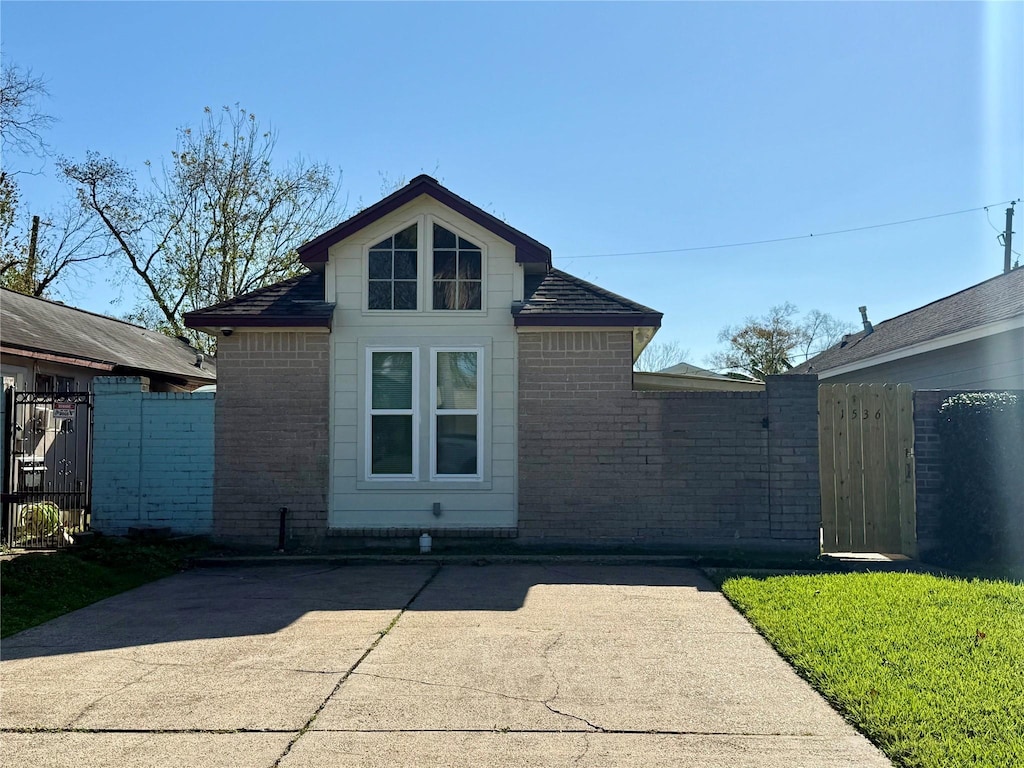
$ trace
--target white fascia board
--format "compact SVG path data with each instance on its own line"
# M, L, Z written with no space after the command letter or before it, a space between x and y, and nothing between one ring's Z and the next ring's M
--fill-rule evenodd
M947 335L833 368L817 374L822 380L914 356L991 336L1013 330L1024 328L1024 315L979 326Z

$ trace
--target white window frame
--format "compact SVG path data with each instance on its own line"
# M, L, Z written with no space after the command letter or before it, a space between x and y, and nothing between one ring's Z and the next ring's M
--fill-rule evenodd
M430 352L430 449L430 481L459 481L478 482L483 479L484 455L483 447L486 441L484 431L484 369L485 365L484 350L483 346L446 346L442 347L431 347ZM451 416L464 415L476 416L477 422L477 472L473 474L438 474L437 469L437 415ZM448 409L438 410L437 357L440 352L475 352L477 356L476 409Z
M361 246L362 278L362 315L367 316L396 316L408 317L415 314L430 314L442 316L475 316L486 315L488 307L488 246L485 240L465 231L460 227L432 212L407 219L400 224L381 231ZM481 250L481 309L450 310L433 308L433 227L434 223L471 242ZM369 309L369 252L374 245L406 229L413 224L418 224L417 247L417 308L413 310Z
M406 346L367 346L365 359L366 373L365 411L366 415L364 440L365 444L365 476L367 480L378 481L413 481L419 479L419 448L420 420L419 395L420 389L419 348ZM389 415L412 416L412 474L374 474L372 469L373 463L372 425L374 416L387 416ZM374 409L372 400L373 390L373 354L381 352L409 352L412 356L411 385L411 409Z
M407 316L424 312L423 281L423 273L425 266L424 254L426 249L427 239L425 232L426 226L423 216L417 216L396 226L373 238L362 246L362 313L377 316L384 315ZM416 292L417 305L415 309L408 310L396 309L369 309L369 257L370 251L376 244L405 230L414 224L417 225L416 263L417 267Z

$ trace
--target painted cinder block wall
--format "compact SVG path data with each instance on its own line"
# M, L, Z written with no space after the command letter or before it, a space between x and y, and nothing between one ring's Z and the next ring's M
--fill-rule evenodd
M147 377L98 377L93 380L94 393L92 479L92 529L113 535L124 535L131 527L169 527L179 533L210 534L213 524L214 439L214 395L210 393L152 393Z
M519 332L519 542L528 545L683 547L697 550L734 549L818 554L820 501L817 450L817 381L815 376L770 377L766 392L633 392L631 386L632 341L628 330Z
M288 546L318 546L327 531L329 382L330 335L326 332L237 330L230 336L218 338L218 396L216 412L217 437L214 535L220 541L248 546L273 547L278 543L280 508L285 507Z

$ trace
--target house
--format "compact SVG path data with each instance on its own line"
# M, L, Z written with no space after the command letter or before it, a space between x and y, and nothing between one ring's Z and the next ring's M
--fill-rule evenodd
M186 342L132 324L51 301L0 288L0 364L5 388L13 386L20 391L58 392L65 391L88 391L94 376L141 375L149 377L152 391L189 391L217 380L214 361L203 358Z
M688 363L683 362L655 372L635 372L633 379L634 388L639 391L763 391L765 386L764 382L720 374Z
M657 546L818 551L816 382L813 377L774 377L755 391L636 391L632 365L661 324L662 314L553 267L551 249L453 193L427 175L419 178L298 249L307 273L185 316L186 325L218 336L218 388L215 410L213 530L220 540L259 547L284 544L319 547L412 546L423 532L444 539L515 539L518 544L564 546Z
M186 325L218 335L219 373L216 430L215 503L222 535L244 524L247 512L268 498L285 507L314 532L454 528L466 531L515 531L517 512L517 334L535 329L623 329L631 340L630 364L660 325L661 314L552 267L550 249L458 196L427 176L419 176L396 192L298 249L307 274L187 315Z
M2 415L3 435L0 455L3 501L1 535L4 542L50 546L64 541L54 537L57 522L67 531L85 527L91 513L91 482L93 478L92 397L94 378L105 376L145 376L151 392L187 392L216 381L215 365L183 341L135 325L54 302L3 289L0 293L0 371L3 383ZM52 522L40 517L43 510L55 510Z
M816 374L824 383L908 383L915 389L1024 389L1024 269L1015 269L878 324L871 324L863 308L864 330L845 337L842 341L792 369L791 373Z

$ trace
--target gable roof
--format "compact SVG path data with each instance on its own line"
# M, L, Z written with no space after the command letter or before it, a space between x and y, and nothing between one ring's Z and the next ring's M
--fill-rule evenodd
M945 346L1001 331L1006 327L1024 327L1024 269L1016 269L875 325L872 332L861 331L846 337L843 341L793 368L789 373L810 373L823 374L837 368L848 366L864 367L915 353L918 345Z
M196 366L197 351L184 341L119 320L47 300L25 295L3 288L0 292L0 342L4 352L38 358L105 371L125 370L154 373L167 377L196 381L216 381L215 362L205 359L202 368Z
M569 326L660 327L663 314L557 269L551 269L538 281L526 286L526 295L522 305L513 307L514 322L516 326Z
M245 327L316 327L331 328L334 304L324 301L324 277L322 273L306 273L295 277L206 308L188 313L184 317L184 323L188 328Z
M328 251L331 246L372 224L388 214L424 194L431 197L515 246L515 256L517 263L532 263L551 264L551 252L549 248L457 195L441 185L430 176L420 175L395 192L312 240L300 246L297 250L302 263L311 269L317 270L328 261Z

